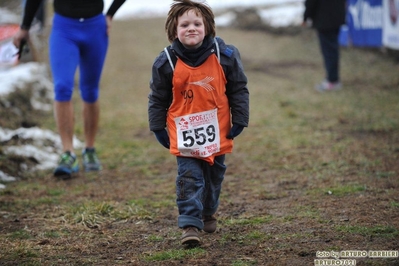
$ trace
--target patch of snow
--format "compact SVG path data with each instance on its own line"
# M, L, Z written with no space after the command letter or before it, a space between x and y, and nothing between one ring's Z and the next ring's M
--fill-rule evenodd
M19 24L21 21L21 17L10 11L6 9L2 8L0 8L0 24Z
M13 154L29 158L33 158L39 163L32 169L28 169L28 165L20 165L27 171L43 170L53 168L57 165L59 155L62 151L61 141L59 135L49 130L41 129L37 127L31 128L22 128L14 129L0 128L0 140L3 144L2 150L6 154ZM19 89L23 90L28 89L32 91L31 103L32 107L39 110L48 111L52 111L53 93L53 85L49 78L47 68L45 64L34 62L29 62L18 65L5 70L0 71L0 95L2 103L6 106L10 104L3 97ZM26 144L15 146L7 146L7 142L12 139L23 139ZM0 182L13 181L16 179L2 172ZM84 144L74 136L73 142L76 149L83 148ZM0 189L5 188L5 184L0 184Z
M6 147L4 151L5 151L6 154L13 154L25 157L30 157L35 159L39 162L34 169L30 169L33 170L44 170L56 167L58 159L59 158L57 153L53 152L53 153L49 152L49 150L42 149L33 145L24 145L22 146L12 146Z
M230 26L235 19L236 19L236 15L235 12L231 11L229 12L228 12L216 17L215 20L215 24L219 27L226 27Z
M18 88L22 88L26 87L26 84L33 83L38 83L44 87L52 91L52 83L49 81L47 69L46 65L42 63L32 62L21 64L20 65L0 71L0 96L9 94L14 91Z
M0 169L0 181L7 182L17 181L16 180L17 178L10 176L6 174L2 171Z
M303 19L302 15L304 11L304 6L301 4L297 5L278 6L270 9L266 9L260 10L259 14L263 21L269 25L273 27L280 27L297 26L301 24Z
M42 129L37 127L27 128L20 128L15 130L5 129L0 127L0 142L6 142L16 137L20 139L28 140L32 140L37 146L43 146L46 141L52 142L52 147L59 152L62 148L62 147L59 135L50 130ZM73 140L75 149L83 148L84 144L79 140L75 136Z
M157 0L153 0L151 1L144 1L140 2L134 1L126 1L123 5L117 12L113 18L123 20L126 19L137 18L160 17L166 17L166 16L173 1ZM257 7L276 6L294 3L300 3L303 5L304 0L206 0L208 1L201 0L197 0L200 2L205 2L215 11L238 7L243 7L247 8L252 7ZM113 0L104 0L104 11L107 11Z

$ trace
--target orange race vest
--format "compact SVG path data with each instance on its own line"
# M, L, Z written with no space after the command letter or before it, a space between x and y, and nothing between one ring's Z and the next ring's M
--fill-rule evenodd
M226 138L231 128L230 115L230 109L225 90L226 79L222 68L215 54L212 54L203 64L197 67L191 67L185 64L182 60L178 59L174 71L172 92L173 94L173 100L168 111L167 120L167 127L170 139L170 153L177 156L190 157L198 158L207 161L212 165L214 162L214 157L231 152L233 147L233 141Z

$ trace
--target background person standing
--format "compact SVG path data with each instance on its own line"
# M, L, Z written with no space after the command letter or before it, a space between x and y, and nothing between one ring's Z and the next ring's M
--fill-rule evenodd
M339 51L339 37L340 27L345 24L346 12L346 0L305 0L305 9L303 21L304 26L308 20L310 20L312 27L317 30L321 51L323 58L326 75L325 79L320 84L316 85L316 89L320 91L332 91L341 89L342 85L340 81L339 64L339 60L340 56Z
M103 0L54 0L53 4L54 10L52 29L49 42L49 56L54 85L55 99L54 108L58 131L60 135L63 148L63 152L60 157L58 165L54 171L54 176L64 179L71 177L72 173L78 172L79 168L78 161L73 149L74 121L73 104L71 100L73 92L75 73L79 65L80 75L79 87L81 98L83 102L83 115L85 143L86 147L83 151L83 166L85 171L97 171L101 169L101 165L95 150L95 138L97 133L99 120L99 85L102 71L108 47L108 32L110 28L112 17L126 0L114 0L105 15L103 14L104 4ZM36 13L44 0L27 0L25 7L22 24L19 31L15 36L13 42L15 46L19 48L22 41L29 39L29 30Z

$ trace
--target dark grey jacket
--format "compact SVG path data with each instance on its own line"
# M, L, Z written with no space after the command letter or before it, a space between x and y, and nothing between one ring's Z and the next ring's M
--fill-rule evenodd
M315 29L320 30L334 30L339 29L341 25L345 24L346 8L346 0L306 0L305 3L304 22L309 18L312 19L312 25Z
M226 45L222 38L216 37L220 50L220 63L224 71L227 82L226 87L226 92L231 110L232 118L232 123L247 127L249 122L249 92L247 86L247 78L244 72L240 57L239 51L233 45ZM173 72L166 54L163 50L155 60L152 69L152 77L150 81L150 89L148 109L149 121L149 126L151 131L160 130L166 128L166 120L168 108L172 102L172 88ZM206 37L201 47L194 51L186 50L183 46L177 39L168 47L172 60L176 64L177 56L187 64L194 67L202 64L211 54L216 53L216 47L213 38Z

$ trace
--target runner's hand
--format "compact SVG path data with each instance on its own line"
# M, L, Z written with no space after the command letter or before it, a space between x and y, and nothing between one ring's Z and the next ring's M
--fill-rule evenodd
M166 130L164 129L162 130L158 130L154 131L154 133L159 143L163 145L165 148L169 149L170 147L170 142L168 134Z
M243 131L244 127L240 125L234 124L233 125L228 135L227 136L228 139L234 139L236 137Z
M24 39L25 43L29 38L29 30L21 29L14 35L13 41L13 45L14 43L15 47L20 48L20 47L23 42Z
M112 17L108 15L107 14L106 19L107 30L107 34L108 36L111 28L112 22Z

